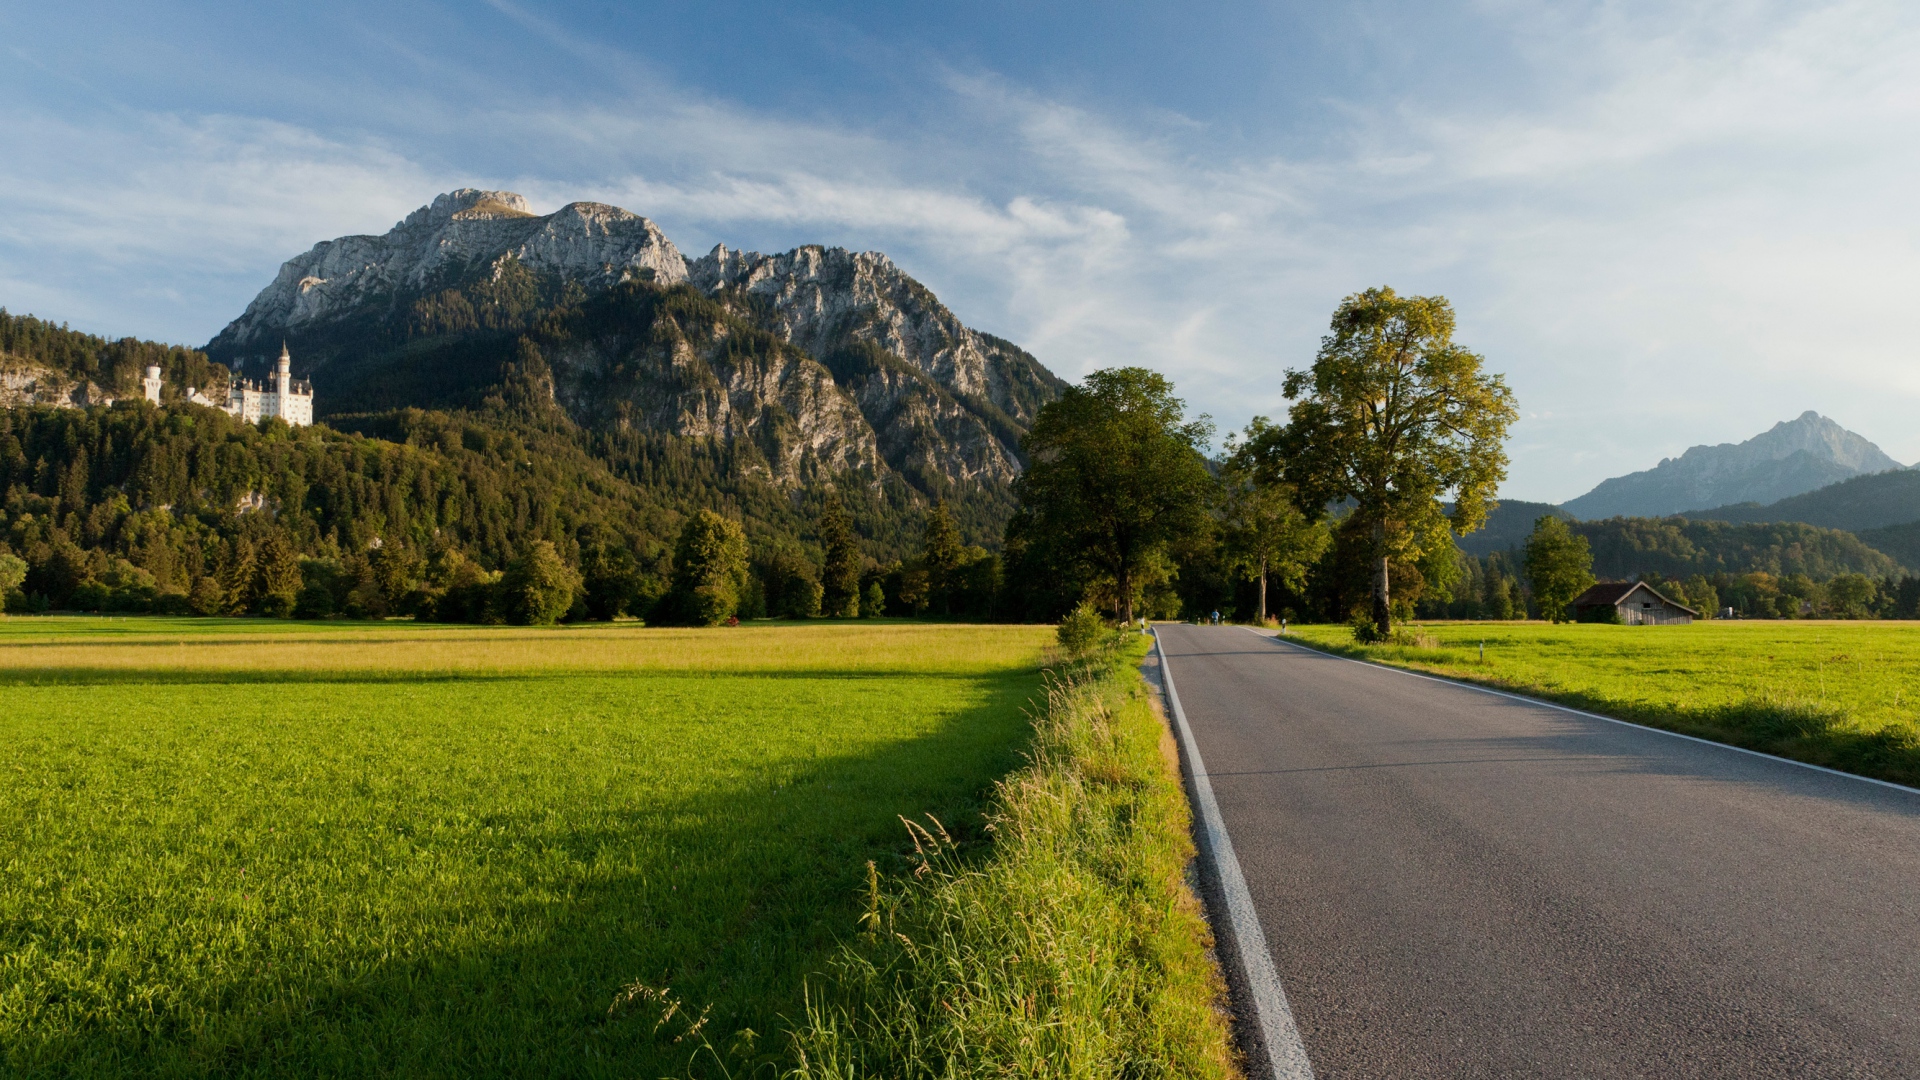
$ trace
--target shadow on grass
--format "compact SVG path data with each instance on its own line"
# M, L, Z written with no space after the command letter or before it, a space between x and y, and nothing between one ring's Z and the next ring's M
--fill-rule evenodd
M990 783L1016 767L1029 730L1022 710L1040 684L1037 675L974 677L985 698L925 737L887 745L872 753L784 763L777 777L598 814L599 825L552 836L511 889L489 901L512 932L482 948L385 956L367 965L345 962L306 978L245 971L160 1001L125 998L56 1028L59 1000L27 1003L46 1023L0 1047L0 1074L83 1076L454 1076L557 1077L722 1075L774 1076L784 1044L785 1017L801 1017L803 978L822 969L836 942L853 933L868 859L901 869L911 847L898 817L934 813L960 836L977 836ZM548 810L526 810L510 831L538 836ZM452 933L461 914L448 911L441 930ZM42 941L42 958L64 946ZM552 866L576 868L554 881Z

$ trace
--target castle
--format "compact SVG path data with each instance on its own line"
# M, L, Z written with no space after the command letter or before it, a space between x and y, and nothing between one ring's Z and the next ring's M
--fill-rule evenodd
M187 392L187 400L192 403L222 409L248 423L278 416L291 426L311 425L313 415L313 393L310 383L294 381L290 373L290 355L285 344L277 360L271 388L235 378L230 383L227 402L223 405L190 387ZM162 381L160 366L148 365L142 383L146 398L157 405L160 401Z

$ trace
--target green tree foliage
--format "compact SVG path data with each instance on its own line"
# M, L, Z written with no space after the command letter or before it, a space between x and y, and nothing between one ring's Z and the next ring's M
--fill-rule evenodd
M1349 535L1365 538L1372 581L1372 619L1380 635L1391 633L1391 563L1429 559L1444 495L1452 494L1453 510L1444 516L1452 533L1463 534L1479 527L1507 466L1502 440L1518 412L1502 376L1484 374L1482 357L1453 343L1454 314L1442 297L1401 297L1386 287L1349 296L1338 308L1311 370L1289 370L1283 388L1293 404L1287 427L1273 429L1250 449L1260 462L1261 480L1290 483L1303 513L1316 520L1338 504L1351 503Z
M0 554L0 600L10 601L13 596L18 593L26 577L29 567L25 560L11 554Z
M1830 617L1844 619L1860 619L1872 617L1875 602L1878 598L1878 587L1874 580L1864 575L1850 573L1837 575L1825 583L1826 614Z
M874 618L883 616L886 611L886 597L881 581L875 580L868 583L862 602L860 612L861 618Z
M581 575L566 564L550 541L536 540L509 564L497 585L500 610L508 622L520 625L552 625L570 610L582 585Z
M672 598L677 618L692 625L716 626L735 616L748 580L748 549L741 523L707 509L690 516L683 528L676 548Z
M852 525L837 495L830 492L824 502L818 525L820 539L825 552L821 575L823 595L822 606L828 616L838 618L855 618L860 614L860 583L862 559Z
M162 368L163 401L174 401L184 396L184 387L224 389L229 377L225 366L211 362L204 353L183 347L127 338L112 340L80 332L30 316L13 316L0 307L0 358L22 361L80 381L92 382L114 395L137 395L146 366L153 365Z
M1056 637L1061 648L1071 656L1083 656L1110 638L1113 632L1097 608L1090 602L1083 602L1062 619L1056 629Z
M937 500L926 518L921 541L920 566L924 572L924 605L931 614L944 617L952 613L954 594L960 583L960 573L967 553L945 500Z
M1878 577L1898 572L1899 564L1850 533L1794 522L1746 524L1673 518L1617 518L1573 523L1572 528L1588 538L1594 554L1596 574L1615 580L1656 572L1670 579L1700 574L1765 572L1776 576L1798 574L1822 581L1841 573L1860 573Z
M495 426L477 419L418 413L387 417L378 424L392 439L374 439L317 426L291 431L283 425L246 426L219 411L192 407L161 410L130 400L105 409L0 409L0 549L29 563L24 593L53 608L97 605L100 610L172 610L227 614L299 608L310 618L332 613L407 614L433 602L437 585L424 570L437 555L457 548L486 571L501 568L525 545L544 538L568 561L579 558L582 540L625 549L663 585L669 555L662 532L680 517L644 491L620 482L580 449L535 429ZM339 574L309 591L305 578L309 567L338 566Z
M1282 482L1259 482L1257 454L1250 448L1273 437L1270 422L1257 416L1245 433L1245 443L1229 443L1229 454L1221 475L1223 498L1220 540L1228 568L1258 581L1257 620L1264 622L1268 614L1268 586L1271 578L1292 591L1304 589L1308 572L1324 553L1331 539L1323 522L1310 519L1299 510L1294 492Z
M754 562L754 573L763 595L764 615L776 618L791 619L815 618L822 613L824 594L818 567L797 543L788 542L771 545Z
M1064 571L1090 585L1107 584L1122 621L1133 620L1143 572L1174 540L1203 527L1216 486L1201 453L1213 430L1208 420L1184 421L1184 407L1165 378L1143 368L1100 370L1041 410L1023 444L1031 463L1014 485L1021 506L1008 532L1028 549L1022 554L1036 563Z
M1568 621L1572 616L1567 605L1594 583L1591 552L1586 538L1571 531L1566 522L1556 516L1546 515L1538 520L1526 546L1525 565L1534 598L1542 616L1556 623Z

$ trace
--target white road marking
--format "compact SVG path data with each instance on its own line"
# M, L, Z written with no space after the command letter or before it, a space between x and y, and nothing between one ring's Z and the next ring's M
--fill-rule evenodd
M1210 861L1225 900L1226 912L1253 1007L1253 1020L1267 1051L1268 1075L1274 1080L1312 1080L1313 1072L1275 968L1248 889L1217 804L1204 763L1180 705L1157 628L1154 635L1161 683L1184 750L1202 825L1203 855Z

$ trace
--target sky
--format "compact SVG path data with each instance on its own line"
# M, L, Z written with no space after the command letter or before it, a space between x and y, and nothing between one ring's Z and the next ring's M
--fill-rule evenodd
M972 326L1017 341L1064 378L1123 363L1160 370L1225 432L1285 411L1283 372L1308 366L1342 297L1376 285L1452 301L1461 342L1507 379L1519 402L1505 497L1558 502L1700 443L1739 441L1812 408L1910 462L1920 459L1920 115L1920 5L1904 2L1211 3L917 2L404 3L345 0L299 5L70 2L0 5L0 306L104 334L203 344L242 311L286 259L339 234L382 232L438 193L465 186L518 190L542 213L587 198L650 216L690 256L717 244L773 252L810 242L886 252Z

